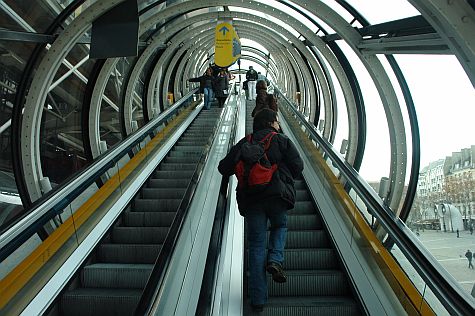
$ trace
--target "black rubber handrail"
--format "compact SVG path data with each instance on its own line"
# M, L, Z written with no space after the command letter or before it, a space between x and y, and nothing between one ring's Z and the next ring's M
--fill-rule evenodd
M135 311L134 316L147 315L151 314L151 309L154 302L163 285L164 275L170 262L173 251L180 235L181 229L196 191L197 186L209 156L209 148L202 153L188 185L183 198L178 208L174 219L169 229L153 268ZM223 111L219 120L216 124L213 132L209 139L208 145L213 143L217 135L217 128L223 119Z
M55 188L34 203L30 209L25 213L23 217L0 231L0 263L6 258L47 222L59 213L106 171L112 167L133 148L148 136L153 135L157 127L163 124L180 110L198 89L193 89L171 107L137 131L128 136L125 140L117 144L106 153L98 157L98 159L79 173L77 173L61 185Z
M332 144L318 134L315 128L308 123L301 113L295 107L281 92L281 97L287 102L291 111L299 119L300 124L304 125L311 138L316 142L318 147L325 153L323 154L331 159L333 164L347 180L353 189L364 202L367 207L369 212L378 220L385 230L398 246L401 251L441 303L451 315L475 315L475 303L472 297L460 290L455 281L445 270L429 251L424 247L400 218L387 206L370 186L357 172L350 164L343 160L338 151L333 148Z

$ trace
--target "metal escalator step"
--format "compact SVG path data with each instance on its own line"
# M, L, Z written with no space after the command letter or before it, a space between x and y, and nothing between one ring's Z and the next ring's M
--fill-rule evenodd
M284 249L284 269L289 270L332 269L334 269L339 266L338 256L334 249L328 248L318 248L314 249Z
M145 199L182 199L185 193L186 189L186 188L181 189L173 188L142 188L141 192L142 194L142 198Z
M159 169L163 171L172 171L187 170L187 171L191 170L195 170L197 165L196 163L171 163L168 162L160 164Z
M105 315L126 316L133 315L135 309L142 293L142 289L108 289L86 288L79 288L66 292L62 297L60 305L62 315L75 316L90 316Z
M307 190L304 180L295 180L295 189L298 190Z
M194 170L179 171L166 171L156 170L152 175L152 179L186 179L190 180L194 172Z
M168 232L169 228L167 227L129 227L117 226L112 228L111 235L111 240L113 243L126 244L159 244L163 243Z
M206 144L208 142L206 141L193 141L185 140L181 140L177 142L177 145L190 146L196 145L200 145L202 146Z
M289 214L316 214L316 211L314 206L312 202L308 201L296 201L296 202L293 209L289 211Z
M203 151L203 146L194 145L188 146L179 145L175 145L173 148L174 151L193 152L200 153Z
M287 249L312 248L330 248L331 245L326 232L322 230L310 230L306 231L287 231L286 246Z
M133 211L146 212L162 211L167 212L175 212L178 208L181 202L181 199L164 199L160 200L154 199L144 199L136 198L133 202Z
M189 179L149 179L148 182L147 186L153 188L186 188L188 185L190 181Z
M193 151L192 152L188 151L181 151L173 150L169 152L169 156L172 157L199 157L202 155L202 151L197 152Z
M308 192L308 190L301 189L297 189L296 192L296 201L310 201L311 198Z
M170 226L175 218L176 212L146 212L130 211L126 211L123 215L123 222L125 226Z
M118 288L143 289L153 268L153 264L128 264L106 263L95 263L84 267L81 272L81 281L82 287L89 288Z
M207 124L195 124L197 125L190 126L186 131L186 133L192 133L201 134L205 134L205 132L209 134L211 134L215 127L215 125Z
M188 140L201 140L206 141L210 139L210 134L208 133L191 133L185 132L185 134L181 137L180 137L179 141Z
M323 225L320 216L316 215L304 215L294 214L288 216L287 223L288 230L308 230L312 229L314 230L323 228Z
M338 270L286 270L287 278L287 283L279 283L273 282L270 275L268 275L268 288L269 296L349 296L351 293L347 279L343 272Z
M263 313L260 313L261 316L312 316L316 315L321 316L357 316L361 315L356 301L350 297L331 296L329 297L270 297ZM246 309L244 315L251 314Z
M173 157L167 156L162 163L167 164L196 164L200 159L200 157Z
M157 257L162 246L158 244L119 244L103 243L98 246L97 257L99 262L120 263L136 263L153 264Z

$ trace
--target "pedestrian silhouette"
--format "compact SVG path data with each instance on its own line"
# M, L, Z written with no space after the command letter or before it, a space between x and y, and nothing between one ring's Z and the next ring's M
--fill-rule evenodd
M459 235L459 229L456 230L457 236L457 238L461 237Z
M468 259L469 265L468 263L468 268L472 268L472 269L474 268L472 264L472 260L473 256L472 252L470 250L466 250L468 251L465 253L465 257Z

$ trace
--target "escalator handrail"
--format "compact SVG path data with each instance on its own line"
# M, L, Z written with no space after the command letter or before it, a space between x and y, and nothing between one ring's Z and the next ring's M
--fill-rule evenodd
M166 268L170 262L173 251L180 235L181 230L196 190L200 178L209 156L209 149L202 153L188 185L182 200L178 208L174 219L169 229L153 268L135 311L134 315L149 315L152 307L152 305L161 289ZM213 143L218 134L218 127L224 118L224 110L215 126L214 131L210 137L208 145Z
M475 302L468 294L464 292L457 286L456 282L445 270L441 265L425 247L420 242L400 218L389 208L369 185L348 162L346 162L327 140L318 134L316 129L305 118L296 108L294 104L276 87L279 91L280 96L288 103L289 108L306 128L311 137L331 160L333 164L347 180L360 197L365 203L369 211L380 223L388 234L396 243L401 251L410 262L424 281L431 289L435 295L449 312L454 315L475 315Z
M108 151L97 158L94 162L68 181L52 190L35 202L27 213L16 222L11 225L0 232L0 263L16 249L36 232L42 226L60 212L110 168L115 164L133 148L148 136L153 134L157 127L163 124L186 104L185 102L199 90L196 88L187 93L183 98L178 101L158 116L117 144Z
M206 262L206 266L201 287L199 300L197 306L195 315L211 315L211 301L207 299L207 295L213 294L213 289L218 263L219 258L221 254L221 248L225 227L226 219L229 215L229 211L227 203L229 196L230 189L229 182L230 177L224 177L223 175L220 187L220 191L212 233L212 237L209 245ZM246 115L239 112L239 106L238 106L232 120L231 130L231 134L226 152L229 152L232 147L236 143L236 139L238 127L238 122L241 116ZM230 91L232 91L236 87L234 83ZM215 220L219 216L219 220ZM212 239L214 235L216 238Z

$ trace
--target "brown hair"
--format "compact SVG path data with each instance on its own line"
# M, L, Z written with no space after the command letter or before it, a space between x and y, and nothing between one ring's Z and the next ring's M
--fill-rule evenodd
M264 108L256 113L256 114L253 121L253 132L255 132L262 129L270 128L272 123L277 120L277 113L267 108Z
M267 85L265 81L263 80L259 80L258 82L257 80L256 87L256 92L260 91L261 90L267 91Z

